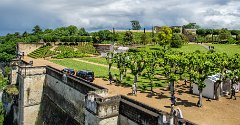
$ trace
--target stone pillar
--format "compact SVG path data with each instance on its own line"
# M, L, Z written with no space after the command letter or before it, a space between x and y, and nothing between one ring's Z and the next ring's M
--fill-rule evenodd
M104 124L113 125L117 125L118 121L118 117L119 113L118 111L120 99L120 96L105 97L95 93L89 93L86 98L86 102L85 121L85 125L90 125L88 124L95 125L106 125Z
M34 125L38 117L40 105L41 100L42 96L43 89L43 85L45 81L45 74L46 68L44 67L19 67L18 74L19 92L19 104L18 119L19 117L18 124L21 125Z
M10 63L11 69L10 77L9 80L10 78L10 83L13 85L17 84L18 69L18 68L20 64L20 61L22 60L15 59L11 61L13 62Z

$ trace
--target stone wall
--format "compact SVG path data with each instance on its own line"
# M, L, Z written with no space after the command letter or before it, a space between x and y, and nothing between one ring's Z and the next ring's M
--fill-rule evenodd
M86 116L85 125L93 124L94 125L107 125L105 124L112 125L116 125L118 124L119 108L119 104L121 97L119 96L109 96L105 93L106 94L99 94L96 92L92 92L88 94L86 100L86 113L85 111ZM92 119L94 119L95 123L91 120Z
M108 94L108 90L105 88L77 77L69 75L63 81L63 74L61 71L49 66L45 67L31 67L27 66L18 66L17 84L19 85L19 110L18 121L19 125L45 124L52 125L63 125L67 124L72 125L111 125L162 125L169 124L169 113L159 110L127 97L126 96L118 95L113 96ZM183 119L181 123L192 125L192 123Z
M26 55L43 46L45 44L43 43L31 43L33 44L29 43L18 43L17 46L17 52L19 53L20 52L24 52L25 56Z
M104 53L110 51L111 47L111 44L94 44L93 46L95 47L99 54L100 53Z
M39 110L39 106L42 98L43 86L43 85L45 81L45 76L46 68L44 67L23 67L19 66L17 80L18 78L17 82L19 89L19 113L18 122L20 125L24 124L25 125L30 125L35 124L35 120L37 119Z

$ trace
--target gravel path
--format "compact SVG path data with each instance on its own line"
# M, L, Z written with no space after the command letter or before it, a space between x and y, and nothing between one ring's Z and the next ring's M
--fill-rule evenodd
M95 65L105 67L109 68L108 67L110 66L106 65L97 63L91 62L85 60L77 59L79 58L74 58L73 60L82 62ZM110 68L114 69L118 69L119 68L113 66Z
M208 50L209 50L209 46L204 43L202 44L200 43L198 44L194 42L190 42L189 44L194 44L202 46Z
M209 101L205 98L203 98L203 107L201 108L197 107L196 104L198 100L198 96L190 94L188 94L188 90L189 90L188 86L184 85L182 81L178 81L180 82L176 84L176 93L175 95L177 99L177 106L182 110L184 118L198 124L205 125L240 125L240 93L237 93L237 100L232 100L225 97L221 97L220 101L213 100ZM130 87L119 86L115 85L110 85L108 81L104 81L104 80L100 78L96 78L94 83L108 88L110 95L114 95L121 94L137 100L156 108L170 113L170 93L165 88L161 88L153 89L156 93L153 95L151 95L147 92L138 92L137 96L132 96ZM58 65L46 60L40 59L33 59L28 57L24 57L24 60L27 61L33 60L33 65L35 66L44 65L48 65L52 66L61 70L65 66ZM85 63L96 64L89 62L85 61ZM107 65L98 64L96 65L103 66Z

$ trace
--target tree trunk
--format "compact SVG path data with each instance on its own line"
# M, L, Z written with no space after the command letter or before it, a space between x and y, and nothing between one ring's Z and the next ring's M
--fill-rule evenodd
M174 95L175 93L174 81L171 81L170 84L170 88L171 86L170 91L171 89L171 94Z
M199 106L197 107L202 107L202 89L199 89L199 100L197 105Z
M108 72L110 73L111 72L111 68L112 64L109 64Z
M214 95L216 100L219 100L219 97L220 95L218 90L221 83L221 81L217 82L216 82L214 86Z
M124 72L123 76L126 77L127 71L126 67L124 70Z
M233 83L233 79L231 79L230 82L230 95L232 95Z
M192 93L192 82L191 78L192 78L190 74L190 77L189 82L190 80L189 88L189 92Z
M123 72L120 72L120 82L122 82L123 76Z
M150 79L151 88L151 92L153 92L153 81L154 80Z
M137 73L135 76L134 74L134 83L137 83L138 75Z
M180 80L182 80L182 75L184 74L180 74Z

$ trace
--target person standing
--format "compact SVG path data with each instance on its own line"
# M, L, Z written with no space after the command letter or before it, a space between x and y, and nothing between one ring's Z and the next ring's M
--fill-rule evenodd
M132 94L136 96L137 94L137 90L136 92L137 89L136 84L135 82L132 86Z
M109 72L109 80L110 84L112 84L112 80L113 78L111 72Z
M232 99L233 95L236 101L236 94L235 96L236 92L234 87L232 87L231 94L231 98L229 99Z
M185 76L184 81L185 85L187 85L187 80Z
M172 104L170 105L176 105L176 98L173 93L171 96L171 102Z

